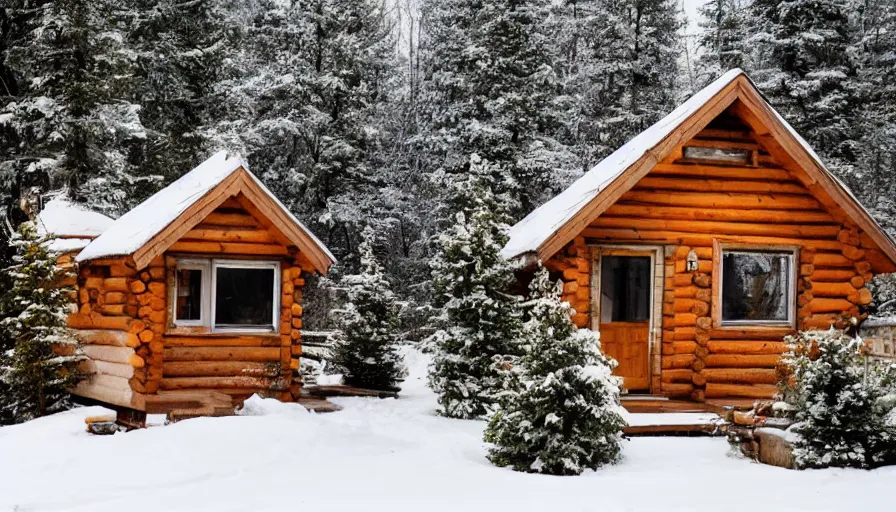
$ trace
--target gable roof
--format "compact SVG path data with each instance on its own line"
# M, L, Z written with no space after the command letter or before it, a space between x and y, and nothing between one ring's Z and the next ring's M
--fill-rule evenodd
M138 268L143 268L155 257L163 253L179 238L202 220L228 198L242 193L265 214L277 229L307 256L317 271L325 274L336 258L273 194L263 183L249 171L244 161L238 156L229 157L224 150L216 154L115 221L76 257L77 262L116 256L132 256Z
M510 229L509 240L501 252L505 258L530 257L544 260L556 253L631 188L676 147L690 140L711 121L739 99L750 119L744 119L755 131L761 123L764 132L806 173L804 184L813 194L825 193L832 199L829 203L837 205L876 243L890 262L896 264L896 246L893 241L842 182L825 167L820 158L802 137L767 102L753 83L741 69L732 69L694 95L668 115L635 137L599 163L561 193L533 211Z
M49 250L56 252L70 252L82 249L114 223L113 219L71 201L63 195L59 195L47 202L37 216L35 224L39 234L49 234L55 237L49 244Z

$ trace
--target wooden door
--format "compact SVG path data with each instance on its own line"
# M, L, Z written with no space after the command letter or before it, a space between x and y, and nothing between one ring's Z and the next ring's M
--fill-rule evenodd
M650 319L652 308L652 256L650 252L620 251L600 253L600 294L598 307L600 314L599 329L603 351L618 362L615 374L623 378L625 388L629 391L650 391L649 354Z

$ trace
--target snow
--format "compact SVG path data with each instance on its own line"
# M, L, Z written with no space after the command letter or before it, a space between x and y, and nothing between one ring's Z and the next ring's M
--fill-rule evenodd
M628 413L623 416L630 426L671 425L703 425L712 424L721 419L718 415L711 413Z
M219 151L204 162L118 219L101 235L92 242L77 256L76 261L80 262L98 258L132 254L179 217L186 210L239 168L245 169L262 190L270 196L283 211L327 253L331 260L336 260L317 238L299 221L290 212L270 191L261 181L250 172L244 160L238 156L228 156L226 151Z
M91 436L85 432L84 419L94 408L79 409L0 430L0 510L63 511L216 511L329 510L410 511L505 510L523 511L566 510L755 511L759 508L794 511L883 510L891 503L896 467L869 471L840 469L791 471L732 457L724 438L635 438L624 443L622 463L577 477L555 477L523 474L492 466L486 459L481 436L484 422L445 419L435 415L436 398L424 385L426 358L414 351L407 360L411 373L400 399L334 398L345 410L323 415L311 414L296 405L252 398L243 415L225 418L203 418L111 436Z
M38 216L36 224L39 233L44 234L49 233L59 237L72 237L93 238L99 236L116 221L102 214L92 211L61 196L59 196L46 203Z
M737 77L746 74L740 69L732 69L687 100L671 113L629 141L586 173L560 194L533 211L510 229L508 242L502 250L502 256L509 259L537 251L541 245L627 170L634 163L658 144ZM770 109L781 123L818 164L837 186L847 194L858 209L877 225L880 232L891 239L844 184L825 167L820 157L781 115L769 105Z
M131 254L142 246L172 222L188 208L241 166L246 167L241 157L228 157L226 151L220 151L195 168L118 219L101 235L85 248L75 259L80 262L98 258Z

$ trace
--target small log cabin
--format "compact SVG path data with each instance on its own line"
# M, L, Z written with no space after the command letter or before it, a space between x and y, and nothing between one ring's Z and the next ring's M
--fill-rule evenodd
M299 394L298 362L301 353L302 291L308 273L325 274L334 262L333 256L246 167L242 160L220 152L115 221L95 214L80 226L62 227L50 208L41 216L53 219L46 228L61 238L54 242L62 264L72 264L77 271L75 309L67 320L81 340L91 376L72 391L75 395L130 411L157 413L207 414L226 412L231 403L256 393L292 402Z
M741 70L732 70L605 159L564 191L513 226L503 256L522 259L529 269L539 261L564 281L564 298L575 308L574 323L599 331L604 351L619 362L617 370L627 391L698 400L739 397L766 398L775 393L776 365L785 347L781 338L798 330L846 327L852 318L864 320L872 297L866 284L874 274L896 271L896 245L844 185L827 170L815 152L765 100Z

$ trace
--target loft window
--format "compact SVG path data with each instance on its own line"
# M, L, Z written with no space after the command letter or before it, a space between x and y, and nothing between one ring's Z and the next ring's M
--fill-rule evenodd
M794 265L795 251L764 250L731 250L723 249L721 257L721 325L756 324L779 325L792 325L794 313L793 291L795 286Z
M690 146L683 147L683 155L684 159L711 161L730 163L750 163L752 155L750 151L745 149L725 148Z
M276 331L279 312L279 263L272 261L253 261L209 259L203 260L178 260L175 284L175 326L199 326L209 328L214 331Z

